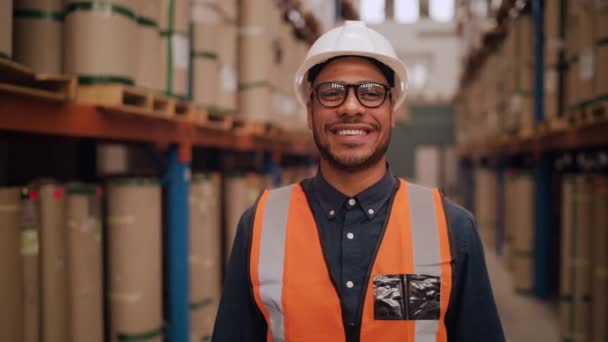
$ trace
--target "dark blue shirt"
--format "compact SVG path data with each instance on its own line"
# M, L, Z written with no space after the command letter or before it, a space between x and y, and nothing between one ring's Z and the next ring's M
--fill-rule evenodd
M359 341L363 284L388 213L389 208L399 183L388 168L387 174L379 182L352 198L346 196L328 184L320 174L301 183L319 227L321 241L332 280L339 291L347 341ZM449 342L501 342L505 340L495 304L488 276L482 247L475 225L473 216L466 210L446 199L445 207L450 233L453 258L453 285L446 320ZM267 325L253 298L249 274L249 254L252 226L253 208L249 208L241 217L226 274L223 291L212 340L216 342L249 341L266 341Z

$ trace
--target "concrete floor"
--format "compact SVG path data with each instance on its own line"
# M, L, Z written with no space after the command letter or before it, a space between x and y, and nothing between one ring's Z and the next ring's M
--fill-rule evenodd
M555 304L543 302L527 296L523 296L515 293L511 282L511 275L503 264L495 254L486 249L486 260L498 309L505 333L507 341L512 342L559 342L559 335L558 314L555 308Z

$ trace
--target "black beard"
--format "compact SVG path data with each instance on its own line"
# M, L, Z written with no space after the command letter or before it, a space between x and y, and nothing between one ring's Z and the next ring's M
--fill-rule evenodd
M391 130L388 131L388 136L385 141L380 144L370 156L366 159L355 163L350 161L346 163L337 159L330 151L328 144L324 145L319 141L316 129L313 128L313 137L316 145L322 158L335 168L348 173L354 173L366 170L370 168L380 161L386 153L389 146L391 135ZM313 122L313 127L317 126Z

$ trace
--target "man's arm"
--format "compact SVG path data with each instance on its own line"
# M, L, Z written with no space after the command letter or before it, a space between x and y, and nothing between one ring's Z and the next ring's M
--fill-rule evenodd
M454 278L451 297L446 318L446 324L449 342L504 342L505 338L497 310L486 266L484 253L473 216L468 212L450 201L446 201L446 212L450 226L453 253L455 257Z
M251 207L242 216L239 223L229 262L226 271L223 290L212 338L212 342L228 342L241 341L262 342L266 341L266 334L267 328L265 320L254 301L250 285L248 261L249 245L251 237L253 211Z

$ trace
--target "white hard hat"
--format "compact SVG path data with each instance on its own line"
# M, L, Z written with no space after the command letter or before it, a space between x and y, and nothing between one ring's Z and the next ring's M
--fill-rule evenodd
M395 74L394 87L392 92L394 101L393 106L395 111L405 99L407 91L407 73L405 64L398 58L390 42L381 34L367 27L363 21L346 21L344 25L330 30L317 39L308 52L305 59L296 72L294 85L297 99L302 105L306 106L306 101L311 91L307 76L309 70L316 65L324 62L331 58L341 56L357 56L368 57L378 60L393 70Z

